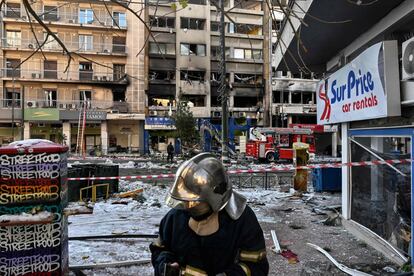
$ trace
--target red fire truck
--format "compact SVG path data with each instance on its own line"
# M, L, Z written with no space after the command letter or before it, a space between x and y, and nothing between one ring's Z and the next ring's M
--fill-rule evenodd
M284 128L251 128L249 132L249 140L246 145L246 155L251 156L261 161L266 161L271 162L277 160L293 160L293 150L292 146L294 142L301 142L309 144L309 150L311 158L315 153L315 141L312 128L302 127L294 126L296 127Z

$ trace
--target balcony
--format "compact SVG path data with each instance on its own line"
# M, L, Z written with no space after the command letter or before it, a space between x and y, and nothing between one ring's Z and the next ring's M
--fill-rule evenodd
M79 13L66 13L62 12L52 13L45 13L42 11L35 12L47 23L59 25L60 24L65 24L93 27L111 28L125 30L127 29L126 19L119 19L114 22L114 20L106 11L104 15L97 15L97 12L91 16L80 16ZM13 8L7 9L2 12L4 19L15 19L15 20L28 22L28 18L26 14L19 8L11 9Z
M85 102L80 100L46 100L43 98L39 99L31 99L25 100L25 108L57 108L61 110L73 110L78 112L84 106ZM86 102L88 110L103 110L112 111L116 110L116 113L128 113L128 108L127 108L130 103L124 102L104 101L94 100L90 100ZM9 99L7 100L3 100L3 108L11 108L11 100ZM16 107L20 108L20 101L15 100L17 105Z
M290 104L286 103L284 104L276 103L278 104L273 103L272 106L272 113L275 114L316 114L316 104Z
M84 53L96 54L109 55L117 54L124 55L128 52L125 44L103 43L91 43L91 45L76 43L63 40L63 42L69 51ZM2 38L2 48L6 49L21 50L29 50L33 51L37 49L38 45L35 39L12 39ZM42 48L43 51L58 52L62 52L61 46L54 40L50 40L44 44ZM44 42L40 39L39 42L41 44Z
M207 86L206 81L194 80L181 80L180 82L180 86L182 94L200 95L204 95L208 92L206 92L206 88Z
M107 83L111 83L126 84L126 79L113 79L118 75L113 73L110 69L103 71L71 71L63 72L58 66L58 70L47 70L25 69L20 69L14 70L11 68L4 68L0 71L2 76L5 80L7 79L11 80L15 79L21 81L38 81L45 82L53 80L53 81L57 81L73 83L74 82L91 83L102 84ZM64 68L62 64L61 68Z

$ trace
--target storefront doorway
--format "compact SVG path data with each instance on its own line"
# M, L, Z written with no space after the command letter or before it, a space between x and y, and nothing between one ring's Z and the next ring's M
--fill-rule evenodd
M400 254L405 257L414 255L411 236L412 222L412 194L413 190L412 163L408 161L403 162L397 161L386 164L367 166L351 166L350 171L350 219L367 228L386 241ZM412 128L391 128L389 129L350 130L348 137L350 158L352 162L395 160L412 160L413 152L412 143L414 134Z

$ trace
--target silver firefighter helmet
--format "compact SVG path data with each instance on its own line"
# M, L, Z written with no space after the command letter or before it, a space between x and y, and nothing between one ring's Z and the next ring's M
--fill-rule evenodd
M182 164L176 172L175 181L169 192L166 202L168 206L172 208L187 209L193 208L200 202L207 202L213 211L217 212L226 207L226 210L233 219L237 219L243 212L246 204L246 199L237 193L232 192L232 187L224 167L221 162L213 155L209 153L201 153Z

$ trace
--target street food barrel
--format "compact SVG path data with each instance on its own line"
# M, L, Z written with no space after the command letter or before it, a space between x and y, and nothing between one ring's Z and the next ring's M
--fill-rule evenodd
M68 243L67 218L63 214L63 210L67 205L67 147L47 140L30 139L14 142L0 149L0 237L0 275L64 275L68 273Z

